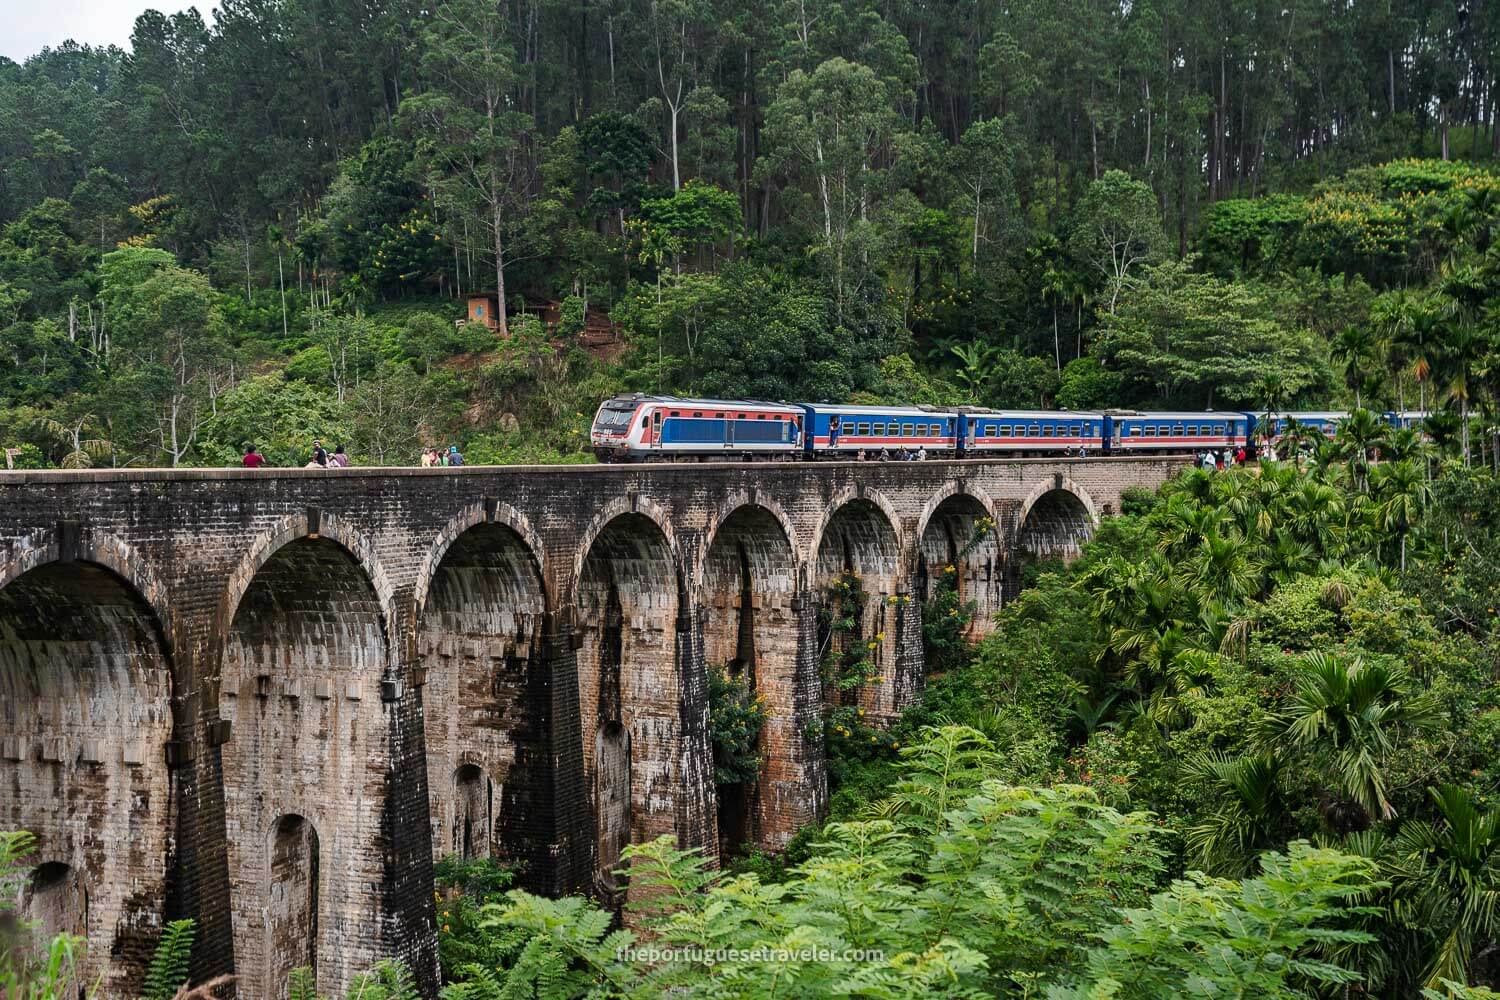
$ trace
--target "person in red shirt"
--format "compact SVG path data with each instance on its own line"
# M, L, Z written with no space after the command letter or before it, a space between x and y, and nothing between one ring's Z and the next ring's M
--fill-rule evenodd
M264 458L258 451L255 445L251 444L247 447L241 463L244 467L253 469L261 467L264 463Z

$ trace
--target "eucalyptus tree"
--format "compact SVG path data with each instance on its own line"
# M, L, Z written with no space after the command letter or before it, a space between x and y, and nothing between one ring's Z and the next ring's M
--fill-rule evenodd
M491 237L498 300L497 319L500 337L509 337L506 309L507 226L513 225L511 215L523 206L534 170L534 119L518 109L515 94L519 81L511 19L501 7L483 0L443 0L434 7L424 39L423 69L431 87L403 101L401 117L417 140L417 148L430 173L433 185L460 211L477 212Z

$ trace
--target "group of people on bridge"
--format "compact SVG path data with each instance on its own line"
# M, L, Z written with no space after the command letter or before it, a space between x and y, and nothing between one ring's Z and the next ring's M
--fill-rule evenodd
M319 440L313 440L310 459L303 468L316 468L329 469L350 467L350 463L344 444L338 444L330 453ZM456 467L464 465L464 457L455 444L444 450L437 448L426 449L421 453L420 467ZM257 469L270 466L264 455L260 453L256 444L246 444L241 463L244 468Z
M1216 471L1237 465L1243 464L1252 459L1251 453L1243 444L1233 449L1206 450L1197 456L1197 463L1204 471Z

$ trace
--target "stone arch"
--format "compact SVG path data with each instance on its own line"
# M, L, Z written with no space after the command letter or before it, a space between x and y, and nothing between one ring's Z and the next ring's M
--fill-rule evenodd
M0 551L0 590L27 571L51 562L68 561L92 563L107 569L126 583L150 609L164 638L169 641L172 634L171 601L169 591L134 547L113 535L80 528L75 539L63 539L57 529L47 529L23 536L9 547L12 553L7 559Z
M319 939L323 932L321 846L315 822L298 813L284 813L270 824L266 851L264 931L265 983L270 984L269 994L282 1000L287 997L290 973L301 966L311 970L315 985L320 980Z
M1033 488L1021 505L1018 525L1025 522L1034 506L1046 495L1055 491L1062 491L1069 494L1085 509L1092 524L1097 525L1100 517L1099 508L1087 490L1070 477L1059 473L1052 476Z
M494 825L494 781L481 765L474 763L463 763L453 773L451 778L454 806L450 830L451 837L450 852L466 860L474 858L491 856Z
M802 546L795 526L783 507L773 499L760 495L758 491L745 491L741 490L731 495L715 512L708 531L703 539L692 582L692 586L695 592L703 587L706 562L721 529L728 520L744 507L755 507L763 511L776 522L792 550L796 570L800 577L802 571L801 560Z
M682 559L680 547L667 510L650 498L631 494L606 503L593 518L580 536L579 545L575 553L571 584L573 592L565 598L565 602L576 605L580 598L580 589L586 561L596 541L612 523L624 515L636 515L650 522L665 541L672 562L678 593L685 596L686 590L681 571Z
M1035 488L1022 505L1017 521L1014 550L1018 559L1047 559L1058 558L1068 561L1077 557L1083 543L1091 537L1099 521L1099 514L1094 502L1087 492L1072 480L1059 474Z
M326 539L335 542L361 569L380 603L384 632L393 641L399 633L394 587L377 554L373 540L342 519L326 512L304 511L284 518L259 535L231 573L215 612L210 635L219 648L211 650L210 662L223 656L222 642L228 633L241 602L262 566L285 546L301 539Z
M273 546L258 545L242 566L255 566L246 579L237 577L224 601L229 609L222 640L219 715L232 723L232 740L221 750L239 997L253 999L283 996L286 984L271 977L282 971L264 927L276 885L261 874L271 870L283 816L294 814L315 825L320 911L339 917L316 922L316 939L309 944L317 958L319 985L327 992L343 992L352 976L381 957L380 912L367 887L385 882L382 819L392 758L382 681L388 678L393 652L390 589L362 538L328 517L311 525L302 517L284 523ZM320 803L311 812L297 803Z
M843 508L852 502L858 501L875 507L896 536L899 548L901 519L892 503L880 492L859 487L846 489L838 493L828 502L825 512L811 537L810 556L808 563L809 585L816 586L818 570L817 562L824 545L825 538L834 520Z
M694 704L694 682L702 705L695 735L701 740L706 734L706 697L703 676L684 677L683 663L691 659L681 567L664 523L646 513L624 509L589 531L577 562L577 663L585 771L595 815L595 888L610 902L620 902L611 856L622 844L642 842L663 834L685 834L678 826L690 807L681 797L692 794L689 768L702 765L689 750L692 740L684 721L684 705Z
M517 512L497 508L488 518L482 505L467 509L445 529L419 577L416 599L416 663L425 680L423 703L429 798L436 855L454 852L520 862L527 883L540 886L555 862L548 853L551 770L548 758L549 678L542 651L549 606L533 530ZM474 798L482 792L487 820L474 842ZM461 785L454 777L467 766L483 777Z
M440 531L424 557L418 571L414 588L415 611L413 621L421 621L430 592L433 578L452 544L470 529L483 524L493 524L509 528L520 540L530 556L543 583L544 593L547 576L544 566L545 549L541 537L528 517L515 507L501 502L489 503L473 503L459 511ZM545 594L549 599L554 595Z
M951 483L931 499L918 522L915 575L916 596L926 605L943 589L951 586L960 602L974 607L968 635L974 638L987 634L1004 598L1005 553L994 503L987 495L964 484ZM980 531L982 520L991 522L988 531Z
M893 717L911 683L898 668L898 652L907 620L917 621L918 610L904 587L903 556L899 532L900 521L878 495L852 496L832 507L819 529L811 575L816 598L821 608L818 648L851 660L861 657L873 658L873 677L855 692L824 691L825 698L856 703L877 721ZM853 620L852 629L833 629L832 622ZM846 595L851 589L857 593L857 600Z
M167 596L129 547L104 535L40 532L0 569L0 733L0 828L35 832L42 863L31 877L28 903L48 927L72 930L87 939L82 975L113 996L139 993L146 961L161 925L175 805L165 749L173 736L171 652L164 624L151 602Z
M717 808L720 856L726 856L750 842L779 848L794 834L797 821L790 808L800 814L802 738L797 717L797 688L799 644L796 549L785 520L768 507L746 501L715 523L699 568L696 598L706 664L748 682L768 714L757 746L762 760L758 776L718 786Z

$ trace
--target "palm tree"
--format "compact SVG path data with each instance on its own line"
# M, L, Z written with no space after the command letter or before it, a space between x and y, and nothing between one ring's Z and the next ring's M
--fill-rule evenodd
M1328 757L1339 791L1369 815L1387 820L1396 816L1387 796L1384 766L1406 729L1424 727L1436 717L1436 706L1402 668L1355 659L1348 663L1323 652L1309 653L1297 667L1290 704L1272 723L1272 737Z
M987 369L996 349L992 347L975 343L951 346L949 352L963 364L955 377L967 390L971 402L978 402L979 393L992 377L992 373Z
M64 421L48 417L38 417L38 422L44 430L65 442L69 450L60 463L60 467L79 469L91 467L94 459L110 454L113 449L113 443L102 437L83 437L88 433L98 431L94 415L86 413L71 421Z
M1429 790L1439 815L1439 823L1410 821L1402 826L1383 871L1391 886L1393 915L1410 927L1435 939L1434 953L1425 971L1425 985L1436 988L1444 980L1467 983L1476 945L1500 934L1500 813L1481 811L1468 791L1453 785Z
M1342 367L1346 385L1354 390L1356 397L1356 408L1362 407L1361 390L1364 380L1364 366L1374 352L1375 338L1367 328L1356 326L1349 326L1340 331L1330 348L1331 358Z
M1278 842L1276 830L1284 813L1284 801L1281 786L1282 759L1272 750L1233 758L1221 752L1210 752L1187 762L1185 769L1187 776L1209 783L1213 789L1211 800L1217 805L1203 820L1186 831L1187 847L1207 872L1231 876L1246 875L1261 850Z
M1438 366L1445 399L1459 404L1461 454L1466 465L1470 460L1469 423L1469 410L1475 386L1475 366L1488 350L1489 344L1476 325L1468 322L1458 322L1449 332L1443 344Z
M1266 553L1265 562L1265 570L1272 579L1279 583L1285 583L1310 570L1315 564L1316 554L1312 546L1298 539L1293 533L1278 530Z
M1205 537L1216 532L1225 520L1225 514L1215 505L1196 502L1183 494L1179 493L1170 496L1161 511L1161 519L1158 529L1158 550L1170 556L1182 556L1197 549Z
M1325 435L1315 427L1298 421L1294 418L1288 417L1286 425L1281 434L1279 444L1283 457L1295 461L1305 449L1314 449L1324 442Z
M1405 427L1390 433L1380 449L1383 460L1390 462L1415 461L1424 457L1427 447L1421 434L1415 428Z
M1043 300L1051 303L1054 333L1054 351L1056 368L1060 372L1061 368L1060 355L1060 339L1058 313L1058 306L1070 292L1070 283L1068 273L1050 262L1041 278L1041 295Z
M1085 276L1074 272L1069 272L1068 293L1075 310L1076 348L1077 356L1081 357L1083 352L1082 319L1082 311L1085 306L1092 304L1095 296Z
M1195 552L1182 569L1181 576L1186 583L1221 603L1233 606L1252 596L1259 590L1262 577L1262 566L1253 556L1252 547L1237 535L1226 535L1210 530L1203 535Z
M1430 489L1422 474L1411 461L1402 461L1384 465L1378 469L1374 484L1377 494L1381 499L1376 511L1377 526L1382 530L1395 533L1399 539L1400 569L1405 573L1407 539L1428 501Z
M1405 409L1405 375L1412 360L1411 353L1408 349L1416 318L1422 307L1420 301L1403 287L1378 296L1371 308L1371 319L1380 332L1380 348L1385 358L1387 371L1396 383L1399 409Z
M1455 453L1460 432L1460 422L1457 415L1447 410L1440 410L1429 414L1423 421L1422 430L1432 443L1432 448L1441 456L1446 455L1450 456Z
M1285 406L1290 392L1284 373L1277 371L1261 374L1253 388L1254 398L1260 402L1264 415L1261 427L1257 429L1257 435L1266 441L1274 436L1273 412L1280 412Z
M1376 447L1384 442L1389 430L1388 425L1372 412L1365 409L1357 409L1339 423L1336 439L1343 457L1348 461L1358 489L1363 493L1367 488L1371 454Z

